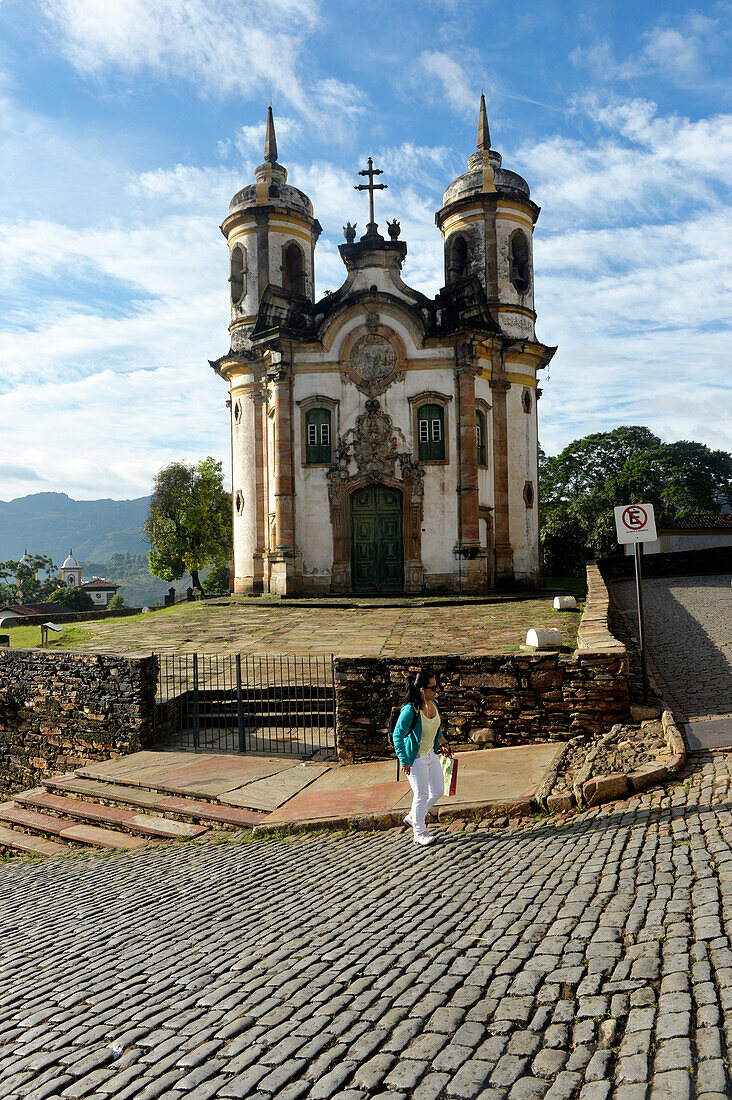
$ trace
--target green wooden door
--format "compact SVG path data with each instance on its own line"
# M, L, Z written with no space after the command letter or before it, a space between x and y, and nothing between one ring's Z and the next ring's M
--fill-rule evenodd
M351 496L352 574L354 591L399 592L403 590L403 509L401 492L378 484L358 490Z

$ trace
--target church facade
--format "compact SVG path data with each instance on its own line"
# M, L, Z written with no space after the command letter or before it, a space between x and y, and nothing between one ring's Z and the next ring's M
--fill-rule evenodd
M433 299L406 285L400 274L408 250L395 220L382 236L374 218L374 192L382 189L370 159L361 189L369 192L370 220L360 239L349 222L340 250L346 277L340 289L315 300L315 247L321 230L308 197L287 182L287 171L278 161L271 107L268 115L264 162L255 171L255 181L235 195L222 228L230 250L231 348L211 365L230 389L235 591L279 594L479 592L515 584L536 585L540 576L537 414L538 374L556 351L536 340L533 289L532 234L539 212L523 178L503 168L500 154L491 148L485 104L481 96L477 147L465 173L449 184L435 221L444 241L445 285Z

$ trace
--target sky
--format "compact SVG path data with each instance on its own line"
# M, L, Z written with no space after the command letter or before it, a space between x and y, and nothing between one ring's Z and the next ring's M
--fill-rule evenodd
M316 294L340 286L345 272L337 251L345 221L367 222L367 197L352 190L369 154L389 188L377 196L377 222L398 217L409 250L403 274L409 284L432 296L443 283L441 240L433 220L444 190L475 149L479 95L486 94L492 139L506 167L524 175L542 211L534 235L537 337L558 350L541 383L540 434L543 449L553 455L574 439L623 424L646 424L664 440L689 439L732 450L731 332L732 304L732 162L731 1L698 4L527 0L520 5L474 0L0 0L0 499L57 490L80 499L135 497L149 493L155 473L168 462L215 456L229 469L227 388L207 364L228 350L228 251L219 228L234 193L249 182L262 159L266 108L273 103L280 156L292 184L309 194L324 231L316 250Z

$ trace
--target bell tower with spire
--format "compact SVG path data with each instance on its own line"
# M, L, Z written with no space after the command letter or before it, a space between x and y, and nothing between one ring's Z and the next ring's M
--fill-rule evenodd
M228 242L230 257L231 349L236 352L246 350L248 338L256 320L263 293L270 284L312 301L314 297L314 251L321 227L313 215L313 206L306 194L287 183L288 171L279 161L273 113L270 105L267 115L263 162L255 170L255 183L245 187L234 196L221 229Z
M476 150L468 159L468 171L453 181L444 193L443 204L435 220L443 235L445 266L445 281L447 286L469 276L477 276L484 289L492 312L508 335L533 339L536 315L534 311L532 235L540 208L531 200L529 186L519 174L503 168L501 154L492 148L484 94L481 92Z

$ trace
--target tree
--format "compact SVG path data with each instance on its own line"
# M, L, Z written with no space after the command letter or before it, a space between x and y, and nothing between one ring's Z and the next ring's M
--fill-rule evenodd
M107 610L116 610L124 607L125 603L122 593L118 591L112 597L107 606Z
M51 558L42 554L29 554L24 561L16 562L11 560L0 563L0 600L3 604L15 602L32 603L48 600L50 593L61 584L61 578L55 574L55 566ZM46 573L45 578L39 578L38 573Z
M551 575L580 575L587 560L617 552L613 507L622 504L649 502L653 504L658 525L690 513L716 513L719 509L719 500L732 494L732 455L722 451L713 451L700 443L685 441L665 444L646 427L624 426L605 433L594 433L570 444L555 458L540 453L540 473L543 541L546 572Z
M94 610L95 605L90 595L85 589L75 586L63 586L52 592L48 598L50 602L62 604L72 610L79 611Z
M223 486L222 464L210 456L195 465L176 462L161 470L155 477L148 518L142 531L152 548L149 555L150 571L166 581L178 580L186 571L190 573L193 587L204 595L198 572L208 565L215 567L229 558L232 540L231 498Z

